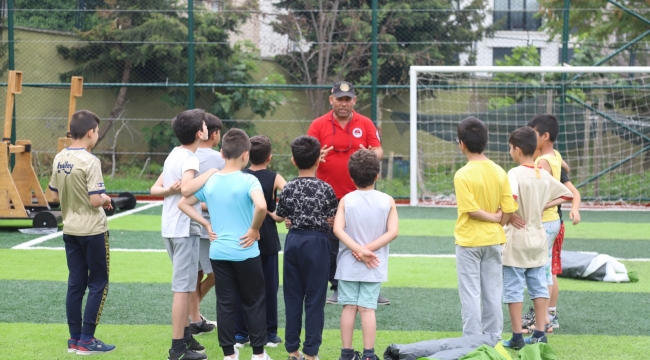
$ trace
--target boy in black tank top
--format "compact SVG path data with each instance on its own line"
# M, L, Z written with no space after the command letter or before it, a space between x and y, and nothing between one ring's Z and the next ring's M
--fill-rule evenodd
M266 287L266 320L268 341L266 346L275 347L283 340L277 336L278 319L277 304L277 295L279 287L278 254L281 248L276 222L283 222L285 218L280 218L275 215L277 191L282 189L286 183L285 179L280 175L267 169L272 157L270 139L265 136L255 136L250 139L251 144L250 157L251 167L242 171L256 176L261 184L267 206L268 213L260 229L260 238L258 242L262 263ZM237 347L242 347L249 342L248 332L243 309L239 302L235 322L235 338Z

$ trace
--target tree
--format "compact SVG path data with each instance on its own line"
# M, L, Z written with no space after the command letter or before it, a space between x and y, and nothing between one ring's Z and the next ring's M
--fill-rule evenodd
M296 82L308 85L328 85L338 80L344 79L357 83L369 84L371 80L371 13L369 0L332 1L316 0L281 0L276 6L289 12L278 16L274 25L275 31L287 35L296 46L294 50L276 57L276 61L286 69ZM407 0L399 2L385 0L379 1L378 22L379 84L406 84L410 65L445 65L458 64L460 53L470 53L473 42L480 40L485 29L482 23L484 16L484 0L473 0L463 7L455 8L452 2L436 0ZM327 104L322 90L312 90L307 92L314 116L321 115Z
M71 75L81 75L93 81L121 83L186 83L188 70L187 19L180 2L165 0L112 0L96 13L101 22L86 32L78 32L83 46L58 46L57 50L62 57L73 60L76 66L73 70L60 74L61 82L68 82ZM257 57L250 44L241 44L231 47L229 43L229 34L237 30L238 26L247 19L247 13L239 11L217 13L198 10L195 14L195 74L197 82L242 83L252 82L250 72L254 70ZM264 116L268 112L272 112L282 97L276 92L261 92L254 89L220 90L201 88L196 91L197 104L223 118L232 118L235 111L248 105L255 114ZM123 112L127 99L128 87L122 86L118 90L114 104L107 121L103 122L99 135L99 142ZM163 100L174 106L186 106L187 88L177 87L166 92ZM169 134L150 134L150 140L157 144L169 142ZM276 76L262 80L269 82L280 81Z

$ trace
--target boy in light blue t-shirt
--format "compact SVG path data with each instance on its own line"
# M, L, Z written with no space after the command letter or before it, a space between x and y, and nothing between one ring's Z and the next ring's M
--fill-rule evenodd
M253 360L261 359L271 360L263 349L266 342L265 285L259 249L256 241L259 240L259 231L267 212L266 201L259 181L254 176L241 172L249 160L250 140L243 130L232 128L223 136L221 152L226 162L225 167L218 173L213 169L196 178L181 190L186 197L179 202L179 208L191 218L205 227L212 242L210 246L210 257L215 280L215 289L217 300L218 339L227 359L238 359L238 353L235 347L234 320L236 311L237 297L240 297L246 317L253 351ZM209 222L192 206L199 202L206 202L211 221Z

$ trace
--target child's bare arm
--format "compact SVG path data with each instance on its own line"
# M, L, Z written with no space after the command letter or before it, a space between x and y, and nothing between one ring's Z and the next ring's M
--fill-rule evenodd
M490 213L484 210L480 209L478 211L470 212L468 212L469 217L473 219L478 220L489 222L499 223L501 220L502 214L500 210L496 213Z
M179 180L170 186L166 188L163 185L163 175L162 173L152 186L150 190L150 194L154 196L160 196L164 197L172 195L176 193L180 192L181 183Z
M211 169L197 177L195 177L195 172L191 170L186 171L183 175L181 186L181 192L184 196L188 196L192 195L203 187L203 186L212 175L219 171L216 169Z
M581 220L579 211L581 200L581 196L577 188L573 185L571 181L566 181L568 182L563 183L571 192L573 194L572 205L570 212L570 217L572 220L573 225L577 225Z
M387 220L387 231L381 236L375 240L369 243L365 247L372 251L376 251L381 248L385 246L395 239L398 235L399 224L395 201L391 197L391 208Z
M499 222L501 226L505 226L509 221L514 213L503 213L502 212L501 217Z
M278 216L275 212L271 212L267 211L267 213L274 221L278 223L286 221L285 220L285 218Z
M286 181L280 174L276 174L275 180L274 183L274 191L283 189L287 182Z
M243 248L247 248L253 245L255 241L259 240L260 236L259 230L261 227L267 212L266 200L265 200L263 192L260 190L253 190L250 195L254 205L255 206L251 226L248 230L247 233L240 237L240 244Z
M571 199L560 197L561 198L557 198L550 201L544 206L544 210L551 208L557 207L557 206L570 200L573 200Z
M538 165L544 169L550 174L553 174L552 169L549 162L548 161L544 159L540 159L538 162Z
M211 241L215 240L217 237L215 233L212 230L210 222L205 219L193 206L195 204L200 201L193 195L188 197L184 197L179 201L178 208L192 219L204 227L208 231L209 237Z
M367 264L374 261L378 262L378 257L370 250L362 246L352 239L345 231L345 216L344 197L340 201L335 218L333 231L336 237L349 249L354 253L356 253L359 259Z

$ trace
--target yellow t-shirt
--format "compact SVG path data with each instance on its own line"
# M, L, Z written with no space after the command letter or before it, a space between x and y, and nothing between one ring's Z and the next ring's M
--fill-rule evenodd
M560 181L562 161L562 157L560 153L556 150L554 150L554 156L550 154L540 155L535 161L536 166L542 159L546 160L550 164L552 172L551 174L556 180ZM543 212L542 222L549 222L558 220L560 219L556 206L551 208L547 209Z
M56 155L53 162L53 172L49 186L52 191L58 192L61 206L63 221L63 234L79 236L89 236L103 233L108 230L107 219L102 207L95 208L90 203L89 195L105 193L105 189L99 159L84 149L74 148L66 148Z
M505 243L506 239L503 227L498 223L487 222L470 218L467 214L481 209L491 213L496 213L499 208L505 213L513 213L518 209L517 204L513 198L507 174L501 167L490 160L470 161L463 167L457 171L454 177L455 192L458 209L458 217L454 231L456 244L465 247L472 247L496 245Z

